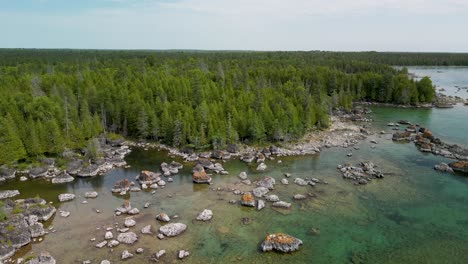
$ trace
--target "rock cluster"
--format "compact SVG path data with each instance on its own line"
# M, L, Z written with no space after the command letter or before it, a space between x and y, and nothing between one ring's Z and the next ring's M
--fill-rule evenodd
M384 174L380 171L375 169L375 165L371 162L367 161L363 161L358 166L346 165L339 165L338 170L343 174L343 178L352 180L356 184L367 184L370 180L378 178L383 178Z

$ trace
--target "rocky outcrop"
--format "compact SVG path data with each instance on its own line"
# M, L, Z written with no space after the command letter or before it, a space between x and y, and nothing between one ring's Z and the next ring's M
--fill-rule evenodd
M75 197L75 195L74 194L66 193L64 194L59 194L58 198L60 202L64 202L73 200Z
M4 199L14 197L20 194L21 193L17 190L3 190L5 191L0 191L0 199Z
M173 237L179 235L184 232L187 228L188 227L184 224L180 223L170 223L160 227L159 230L160 233L167 237Z
M46 167L34 167L36 168L32 168L29 172L29 177L33 179L47 176L48 170L48 168Z
M241 203L243 206L254 207L255 205L255 200L252 194L250 193L244 193L241 198ZM265 188L263 187L262 187L260 188Z
M83 168L76 173L77 176L80 177L94 177L100 174L100 169L98 165L94 164L89 164L89 165Z
M203 221L207 221L211 220L213 216L213 212L211 210L207 209L204 210L197 215L196 220Z
M407 141L411 140L411 132L405 131L403 132L395 132L392 137L392 140L395 141Z
M16 170L14 169L4 168L0 168L0 182L6 180L10 179L14 179L16 175Z
M65 171L60 172L57 176L52 179L52 183L55 184L59 184L66 183L74 181L74 178Z
M265 252L274 250L287 253L288 252L292 252L298 250L299 248L303 243L302 241L296 238L286 234L280 233L275 233L277 234L273 234L267 235L261 245L261 249Z
M468 161L459 161L451 163L449 165L453 170L453 171L465 173L468 173Z
M160 175L162 174L144 170L140 172L141 173L137 176L137 180L138 180L140 184L144 184L149 185L156 183L161 180Z

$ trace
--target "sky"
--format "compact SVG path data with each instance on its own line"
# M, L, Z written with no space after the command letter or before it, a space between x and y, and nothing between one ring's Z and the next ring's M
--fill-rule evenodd
M0 48L67 48L90 49L192 49L215 50L310 50L359 51L468 52L468 0L245 0L36 0L0 0Z

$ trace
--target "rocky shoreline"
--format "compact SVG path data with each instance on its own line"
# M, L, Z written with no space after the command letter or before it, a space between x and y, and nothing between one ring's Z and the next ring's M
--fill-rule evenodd
M67 183L73 181L75 177L93 177L104 174L116 167L123 167L127 165L124 159L131 151L125 140L112 140L104 138L99 138L99 148L102 153L102 157L95 159L91 159L85 160L83 154L79 153L74 153L70 151L65 151L62 155L64 159L69 160L63 168L60 168L55 164L56 158L44 158L40 160L41 165L37 166L30 166L30 168L25 170L17 170L13 168L8 168L4 167L0 168L0 182L13 179L19 175L21 182L30 179L35 179L42 178L50 181L55 184Z

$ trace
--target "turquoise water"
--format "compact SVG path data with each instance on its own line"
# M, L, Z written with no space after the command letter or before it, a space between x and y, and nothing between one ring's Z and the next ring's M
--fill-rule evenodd
M150 254L164 248L168 253L160 263L177 263L176 252L181 249L189 250L192 254L183 262L190 263L433 263L468 263L468 176L438 173L432 169L436 163L450 161L445 158L419 152L412 143L393 143L390 134L373 136L379 143L371 149L370 138L360 143L360 150L353 150L353 157L347 157L348 149L337 148L327 149L318 155L292 158L282 158L283 164L267 160L268 170L261 173L255 172L255 166L232 160L223 165L231 174L213 176L214 185L194 185L191 181L190 169L193 164L188 163L166 188L157 190L155 194L145 191L131 194L124 197L111 194L110 189L116 180L125 178L132 179L143 169L156 170L161 162L173 161L164 152L136 149L126 158L131 168L114 170L103 176L90 179L78 179L69 184L53 185L44 180L12 181L0 185L0 189L19 189L22 197L40 196L54 202L59 209L72 212L68 219L57 216L46 225L55 227L57 232L48 234L42 242L27 247L16 256L25 256L47 250L61 263L80 263L86 259L96 263L106 258L115 263L119 262L122 251L143 247L146 251L124 262L129 263L149 263ZM436 135L447 141L468 145L468 107L458 106L451 109L412 109L372 108L375 131L390 130L386 123L404 119L426 126ZM253 187L240 184L236 174L246 170L251 180L257 180L267 175L277 179L277 187L272 193L293 204L290 210L273 209L270 203L261 211L229 204L230 199L241 199L230 190L250 191ZM98 249L93 246L103 240L106 227L122 226L124 216L114 217L112 211L127 199L142 212L135 219L138 225L132 229L139 235L139 241L132 246L120 245L112 251L108 248ZM335 166L345 163L357 163L363 160L371 160L387 175L384 179L375 180L364 186L355 186L342 178ZM187 232L177 237L159 241L154 235L141 235L139 230L148 223L156 230L161 224L154 219L159 211L178 216L177 222L188 224ZM303 240L304 244L300 250L291 254L261 253L258 247L265 235L273 232L284 232ZM315 177L329 182L315 187L301 187L292 183L295 177ZM213 210L214 218L208 224L195 221L196 214L206 208ZM57 194L70 191L78 196L73 202L58 203ZM98 199L88 199L89 204L82 204L84 192L92 190L100 192ZM311 193L317 197L302 201L293 201L292 196ZM279 183L284 173L291 173L290 184L286 186ZM143 209L144 202L151 202L150 208ZM250 218L249 224L241 223L244 217ZM102 213L96 214L93 209L99 209Z

